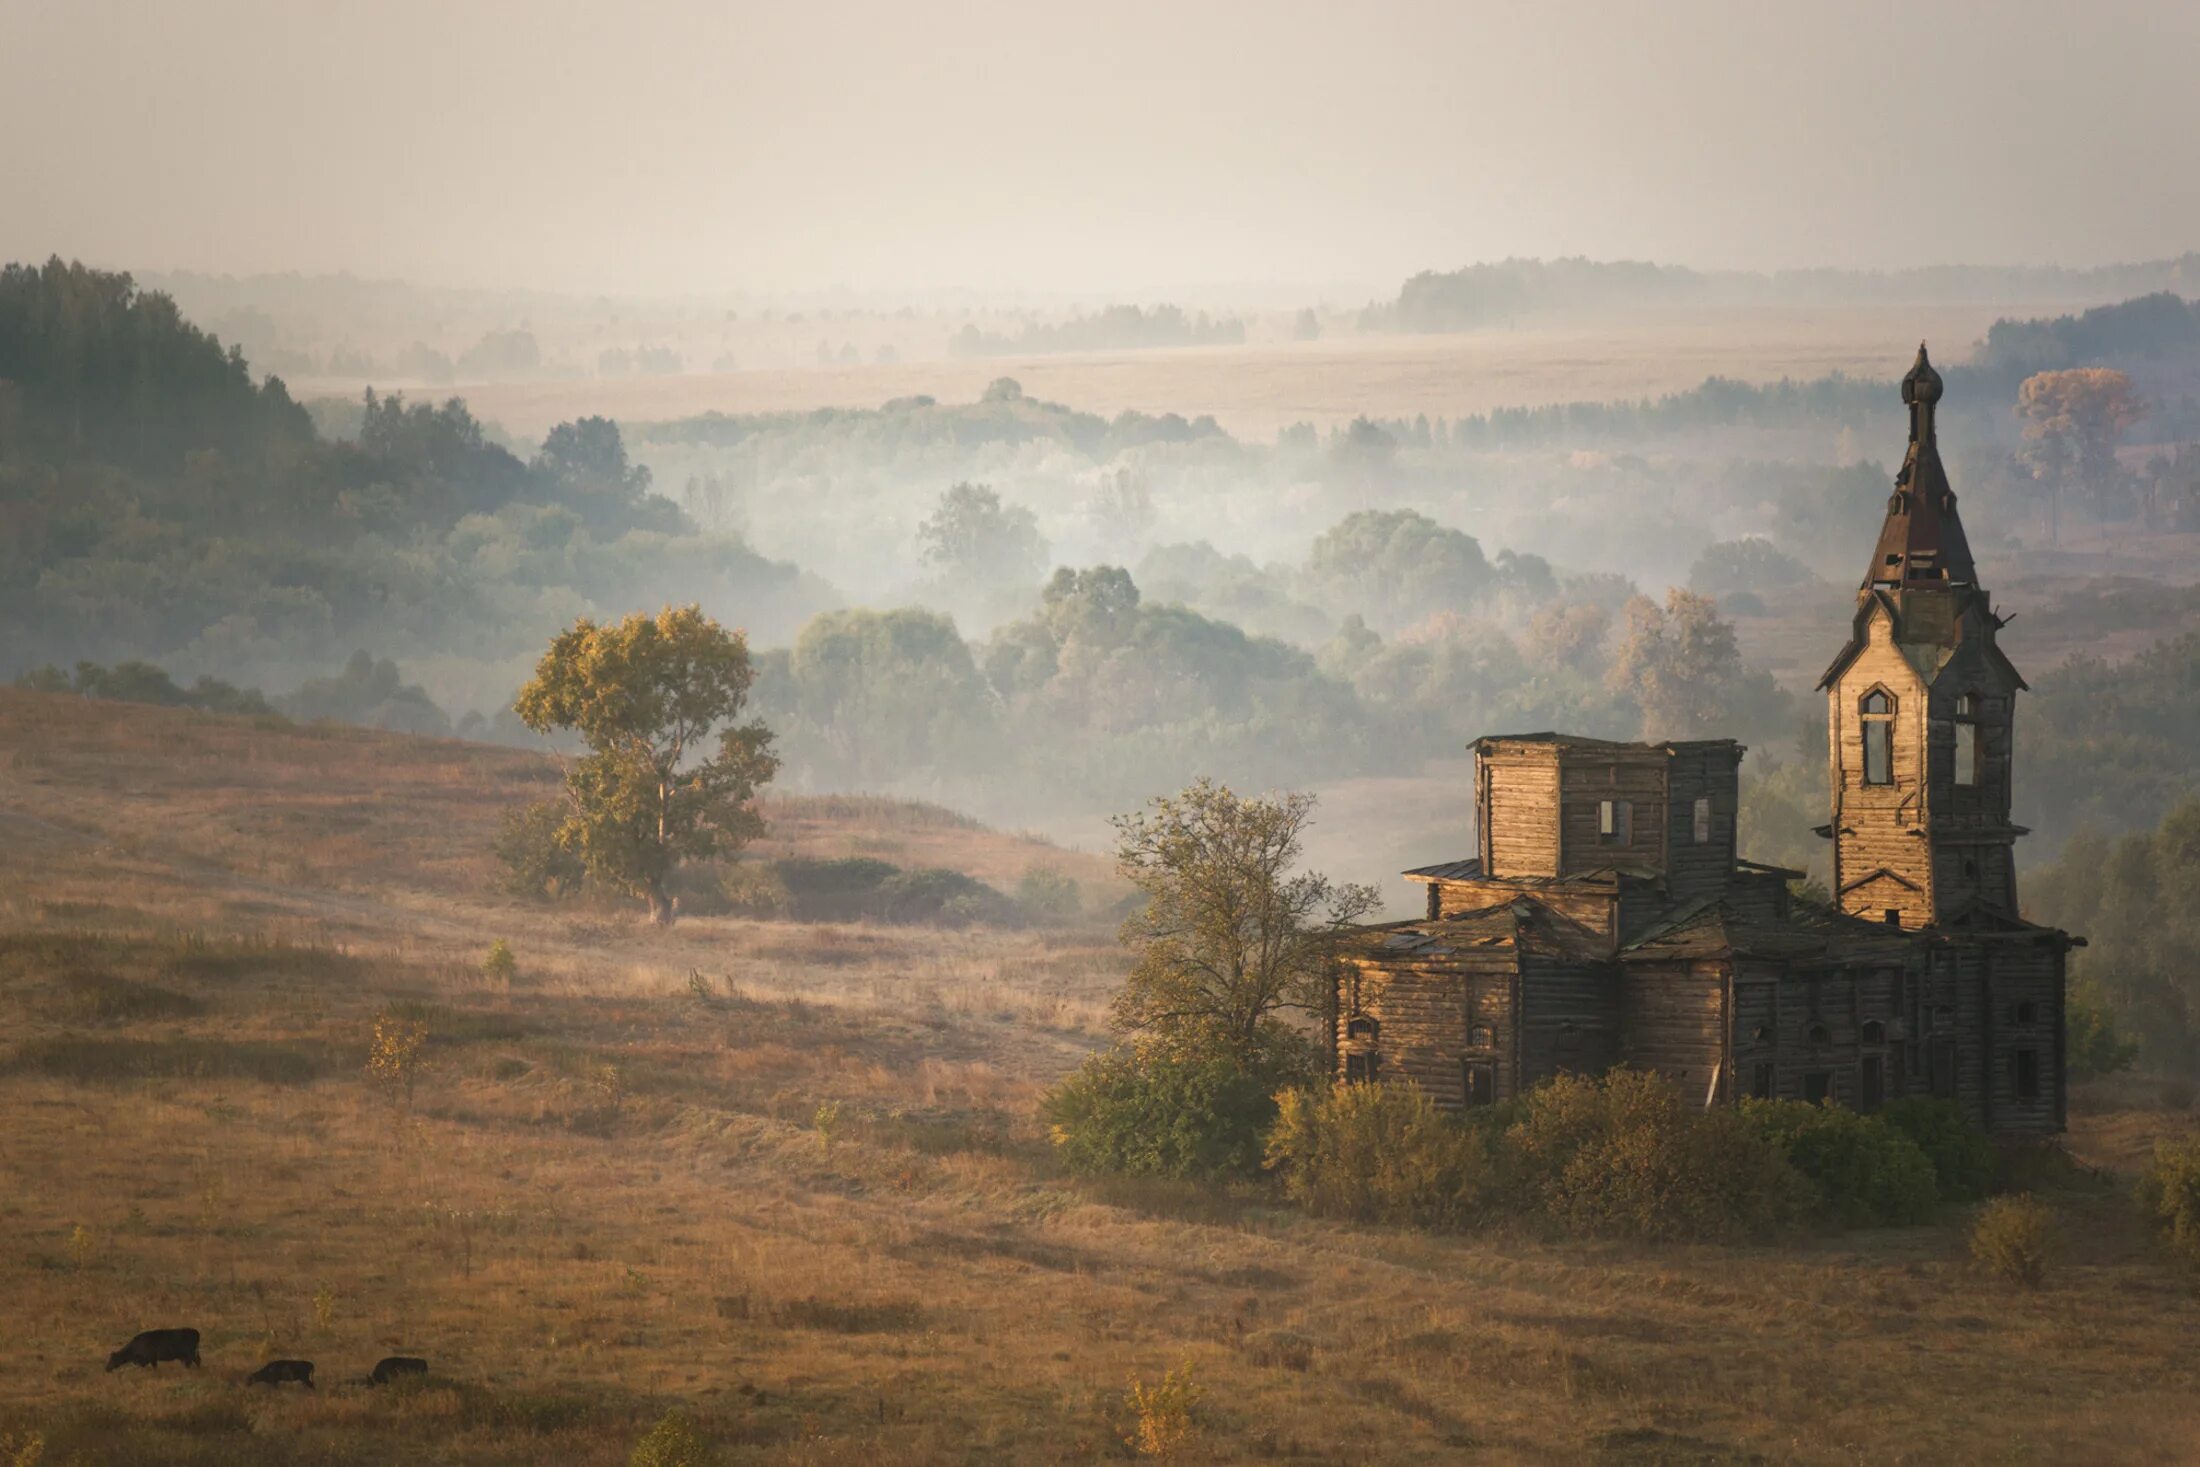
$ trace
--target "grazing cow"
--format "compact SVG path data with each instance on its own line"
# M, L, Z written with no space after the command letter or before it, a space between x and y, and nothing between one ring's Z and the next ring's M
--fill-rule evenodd
M247 1378L247 1383L267 1384L272 1387L285 1382L303 1383L309 1390L314 1389L313 1374L314 1362L301 1360L273 1360Z
M127 1344L110 1355L106 1369L110 1372L125 1365L155 1367L160 1361L175 1360L192 1369L200 1365L199 1348L200 1334L195 1328L147 1330L139 1333Z
M385 1358L374 1367L371 1376L372 1383L379 1385L388 1383L404 1376L426 1375L428 1367L424 1358L394 1356Z

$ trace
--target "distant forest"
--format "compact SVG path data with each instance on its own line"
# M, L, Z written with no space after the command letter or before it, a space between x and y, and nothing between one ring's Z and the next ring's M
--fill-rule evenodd
M1360 329L1434 332L1468 330L1543 316L1662 305L1776 302L1791 304L2080 298L2200 289L2200 252L2171 259L2094 268L1945 266L1886 271L1815 269L1762 273L1702 270L1632 261L1509 259L1446 272L1424 271L1408 279L1392 301L1371 305L1360 315Z
M1709 384L1655 403L1296 429L1258 445L1181 415L1097 415L1033 398L1004 378L974 402L700 418L632 430L595 418L558 425L538 446L512 443L456 402L372 394L306 411L284 387L127 278L55 262L0 274L0 677L81 693L517 739L506 704L549 635L572 620L696 600L759 648L758 710L781 733L788 785L923 794L1003 819L1038 810L1117 808L1202 772L1257 787L1415 770L1487 730L1559 727L1617 737L1727 732L1754 747L1745 824L1757 855L1804 864L1819 854L1805 832L1822 817L1822 716L1742 656L1735 623L1781 601L1824 607L1830 636L1887 493L1886 463L1831 458L1844 434L1874 454L1900 451L1901 417L1886 383ZM2032 668L2020 811L2050 845L2078 829L2137 830L2193 785L2190 749L2200 737L2200 644L2187 638L2126 662ZM2172 297L2000 329L1985 364L1951 368L1950 434L1975 540L1997 555L2033 509L2001 380L2041 362L2186 361L2190 312ZM2200 479L2200 461L2174 459L2153 480L2129 471L2090 512L2137 517L2176 502L2131 488Z

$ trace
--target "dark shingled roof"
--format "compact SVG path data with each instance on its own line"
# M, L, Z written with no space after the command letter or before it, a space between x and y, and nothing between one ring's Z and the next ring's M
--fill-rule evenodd
M1914 365L1902 384L1902 399L1911 409L1911 434L1905 461L1897 477L1886 517L1862 586L1894 589L1941 588L1976 585L1977 575L1950 482L1937 450L1933 419L1935 406L1943 391L1941 378L1931 365L1922 342Z
M1525 896L1465 913L1448 913L1435 921L1419 920L1370 925L1358 929L1345 945L1346 954L1374 960L1440 959L1492 952L1518 952L1583 961L1604 961L1604 948L1597 935Z
M1821 959L1899 963L1920 934L1871 922L1810 904L1795 904L1784 919L1735 909L1720 897L1708 896L1678 907L1623 946L1622 959L1699 958L1739 955L1808 962Z

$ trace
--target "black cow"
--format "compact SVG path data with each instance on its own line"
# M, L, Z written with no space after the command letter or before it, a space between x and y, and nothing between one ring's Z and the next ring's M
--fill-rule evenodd
M267 1384L272 1387L287 1382L303 1383L309 1390L314 1388L313 1376L314 1362L301 1360L275 1360L267 1363L262 1368L248 1376L247 1383Z
M416 1357L385 1357L372 1369L371 1382L378 1385L389 1383L401 1377L427 1374L428 1365L425 1359Z
M127 1344L110 1355L106 1369L110 1372L125 1365L152 1367L163 1361L174 1360L194 1369L200 1365L199 1349L200 1333L193 1328L148 1330L139 1333Z

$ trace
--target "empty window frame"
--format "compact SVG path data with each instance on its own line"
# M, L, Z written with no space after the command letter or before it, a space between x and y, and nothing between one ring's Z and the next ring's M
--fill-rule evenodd
M1464 1105L1471 1107L1487 1106L1495 1103L1494 1079L1494 1066L1490 1061L1470 1061L1463 1062L1462 1071Z
M1699 845L1709 844L1712 839L1712 819L1713 809L1711 796L1706 795L1695 798L1692 813L1692 843Z
M2030 1026L2038 1021L2038 1006L2035 1002L2025 1001L2014 1004L2011 1011L2011 1019L2014 1024L2020 1026Z
M1820 1105L1832 1097L1832 1074L1828 1071L1808 1071L1803 1075L1802 1098L1807 1104Z
M1884 689L1874 688L1862 698L1860 708L1863 754L1863 778L1866 785L1890 785L1894 783L1892 760L1895 701Z
M1879 1044L1885 1042L1885 1023L1879 1020L1867 1020L1860 1027L1860 1042L1867 1044Z
M1356 1015L1348 1020L1346 1027L1346 1036L1348 1040L1373 1042L1379 1036L1379 1026L1376 1020L1366 1015Z
M1860 1057L1859 1065L1858 1110L1869 1113L1877 1110L1885 1101L1885 1061L1883 1056L1873 1054Z
M1975 786L1978 782L1978 749L1977 700L1972 694L1964 694L1956 702L1954 727L1955 737L1953 772L1954 782L1959 786Z
M1625 846L1631 843L1631 805L1625 800L1607 799L1599 802L1597 844L1604 846Z
M1376 1053L1370 1052L1348 1053L1345 1057L1345 1079L1347 1083L1372 1084L1378 1079L1378 1065Z
M1775 1095L1775 1066L1768 1062L1761 1062L1754 1065L1751 1090L1752 1098L1771 1100Z
M2016 1099L2028 1101L2038 1099L2041 1092L2039 1054L2038 1049L2026 1048L2011 1052L2012 1076L2012 1088Z
M1828 1026L1822 1023L1814 1023L1806 1027L1805 1036L1806 1043L1815 1046L1822 1046L1830 1043L1831 1035Z

